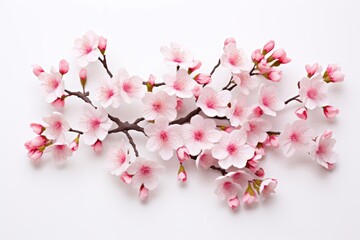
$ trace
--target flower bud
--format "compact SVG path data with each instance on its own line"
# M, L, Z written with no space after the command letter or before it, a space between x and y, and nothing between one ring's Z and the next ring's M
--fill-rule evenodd
M318 71L319 67L318 63L316 63L312 65L308 64L306 64L305 67L307 74L308 77L310 78Z
M185 169L181 163L180 165L180 169L179 167L177 179L179 181L186 182L187 180L187 175Z
M209 84L211 81L212 80L210 75L208 74L199 73L201 74L197 74L194 78L195 81L200 84Z
M99 39L98 49L100 50L102 54L105 54L106 49L107 45L107 39L102 36L100 36Z
M194 67L189 68L188 73L189 74L190 74L195 71L199 69L200 68L202 64L201 61L197 60L194 60Z
M323 106L323 111L325 116L327 117L325 118L331 119L335 118L337 114L338 116L339 112L339 109L336 108L332 106L325 106L324 108Z
M32 65L34 75L37 76L38 76L43 72L45 71L38 65Z
M259 63L264 57L261 52L260 49L255 49L257 50L254 50L251 56L253 62L255 63Z
M228 198L227 200L228 206L234 210L236 210L240 205L240 199L239 201L238 196L233 197L235 198Z
M64 59L60 61L59 66L59 71L62 75L66 74L69 70L69 63Z
M147 199L149 194L149 189L147 188L142 184L140 188L139 194L139 198L143 201Z
M101 153L102 149L103 149L102 143L103 142L98 139L92 146L93 150L97 153Z
M79 146L79 139L80 135L78 135L70 144L69 146L70 148L73 152L77 150Z
M300 107L302 108L298 108L295 112L296 116L301 119L306 120L307 118L307 109L304 107Z
M80 81L83 88L85 88L86 83L87 79L87 70L85 69L81 69L79 73Z
M181 147L176 150L176 152L177 156L180 163L182 163L187 160L190 159L189 150L184 146Z
M44 132L45 128L45 127L40 124L35 123L31 123L30 126L35 134L40 135Z
M275 42L272 40L269 41L269 42L264 45L262 54L265 55L271 51L272 51L275 45Z
M335 82L340 82L344 81L345 76L344 75L341 71L341 69L338 65L334 64L329 64L325 72L323 77L325 82L329 83L330 82L337 83Z

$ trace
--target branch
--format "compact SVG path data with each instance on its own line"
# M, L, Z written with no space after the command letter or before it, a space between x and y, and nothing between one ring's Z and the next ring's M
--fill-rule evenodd
M214 166L210 166L211 169L218 171L224 176L227 174L227 171L219 167Z
M254 65L250 72L249 73L250 76L257 75L259 74L256 73L252 73L254 72L256 68L256 64L254 64Z
M136 147L136 145L133 139L129 133L127 132L129 131L123 131L127 137L129 141L129 142L133 148L134 152L136 157L139 157L139 153Z
M222 88L222 90L226 90L231 84L232 82L233 76L232 76L229 81L227 85L226 86Z
M80 134L84 134L83 133L82 131L70 128L70 129L67 131L72 132Z
M65 89L65 91L68 95L69 96L75 96L81 99L85 102L88 103L95 108L96 108L93 104L91 100L90 100L88 96L89 96L89 92L87 92L83 93L79 91L77 92L73 92Z
M137 124L142 121L145 120L142 116L141 118L136 119L133 123L133 124Z
M105 69L110 77L111 77L112 79L113 75L109 69L107 64L106 55L103 55L103 59L102 59L99 57L98 59L102 64Z
M270 135L279 135L282 133L278 131L268 131L267 134Z
M215 71L220 65L220 59L219 59L217 64L215 65L210 73L210 76L212 76Z
M300 101L302 100L297 99L301 96L299 95L297 95L289 99L284 102L286 104L290 103L290 102L295 100L296 101L302 102Z
M175 124L183 124L191 121L189 120L194 116L198 114L201 110L200 108L196 108L196 109L190 112L189 114L182 118L180 118L169 123L170 125Z

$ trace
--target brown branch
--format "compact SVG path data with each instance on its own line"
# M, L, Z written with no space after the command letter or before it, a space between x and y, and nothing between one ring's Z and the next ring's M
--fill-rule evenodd
M211 169L217 171L219 171L224 177L227 173L227 171L219 167L214 166L210 166Z
M198 114L201 110L200 108L196 108L196 109L190 112L189 114L182 118L180 118L169 123L170 125L175 124L183 124L191 121L189 120L194 116Z
M80 134L84 134L83 133L82 131L70 128L70 129L67 131L72 132Z
M157 87L165 85L165 83L163 82L159 83L154 83L153 87ZM147 85L147 82L145 81L142 82L143 85Z
M234 89L237 85L235 84L233 85L226 90L229 90L230 91Z
M65 89L65 91L68 95L69 96L75 96L81 99L85 102L89 104L95 108L96 108L93 104L91 100L90 100L88 96L89 96L89 92L87 92L83 93L79 91L77 92L73 92Z
M270 135L279 135L282 133L278 131L268 131L267 134Z
M220 59L219 59L217 64L215 65L210 73L210 76L212 76L217 68L220 66Z
M129 131L123 131L127 137L129 142L133 148L134 152L136 157L139 157L139 153L136 147L136 145L132 137L128 132Z
M100 61L107 72L108 76L109 75L112 79L113 75L109 69L107 64L106 55L103 54L103 58L102 60L99 56L98 60Z
M145 120L142 116L141 118L136 119L133 123L133 124L137 124L142 121Z
M300 101L302 100L297 99L301 96L299 95L297 95L289 99L284 102L286 104L290 103L290 102L295 100L296 101L302 102Z
M256 64L254 64L254 65L250 72L249 73L250 76L257 75L259 74L253 72L256 70Z

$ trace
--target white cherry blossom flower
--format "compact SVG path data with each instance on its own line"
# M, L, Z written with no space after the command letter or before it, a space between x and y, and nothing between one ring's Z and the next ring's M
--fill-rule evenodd
M263 84L260 86L259 93L259 105L262 110L263 110L264 114L272 116L276 116L276 112L281 110L285 108L285 103L279 100L276 88L273 86L267 86Z
M169 65L175 66L179 66L185 68L185 69L193 67L198 63L196 62L195 62L193 57L190 51L184 47L176 43L170 43L170 47L166 46L161 47L161 52L164 56L164 62Z
M45 123L46 130L45 128L44 134L48 139L53 140L59 143L63 143L65 140L65 135L64 135L70 128L69 124L68 123L65 119L62 114L57 112L53 112L50 116L44 117L43 120Z
M338 154L333 151L333 148L336 142L336 140L332 137L332 133L329 129L324 133L317 137L314 143L311 148L310 154L312 158L318 162L321 166L329 170L333 169L334 165L336 162L338 158Z
M312 78L304 77L300 82L300 89L299 91L300 99L304 104L307 109L312 110L316 108L316 107L320 107L324 106L328 104L328 100L326 95L328 86L327 85L323 80L321 75L319 74Z
M65 93L64 80L63 82L62 75L54 68L52 68L50 73L45 72L41 72L38 76L42 89L43 93L44 93L46 102L51 103L55 101L57 99L62 97Z
M270 131L271 127L271 122L268 121L260 118L250 118L244 123L242 129L241 127L241 131L244 131L247 137L247 143L255 147L260 142L264 142L267 138L268 136L267 131Z
M99 40L99 36L93 32L92 31L88 31L82 38L79 38L75 39L74 44L75 44L74 49L75 55L77 59L77 62L80 67L86 67L89 63L94 62L96 62L101 55L99 48L98 50Z
M249 95L249 90L256 88L259 84L259 82L257 76L250 76L249 72L247 71L241 71L240 73L234 74L232 75L233 79L233 80L237 85L242 93L245 95Z
M164 88L164 92L165 91L170 95L175 95L180 98L189 98L193 96L193 95L192 91L196 84L196 81L192 79L185 69L181 69L177 71L175 76L172 76L168 74L164 75L164 81L166 85Z
M115 80L111 78L106 81L103 82L98 90L98 99L102 107L106 108L110 106L117 108L119 107L122 101L122 98L120 94L120 89L119 91L118 85Z
M121 98L126 104L130 103L135 99L141 99L144 95L146 91L146 87L143 84L143 80L138 76L129 76L129 75L125 69L121 69L118 71L118 75L114 77L116 79Z
M51 154L54 161L59 164L62 164L66 162L67 158L71 156L73 152L72 151L68 145L67 143L56 143L47 147L45 150L46 153L50 153Z
M249 113L249 109L246 105L246 99L243 95L239 95L237 98L232 100L231 103L231 107L226 109L226 117L230 120L230 124L235 127L242 126L243 124L246 120Z
M177 100L175 96L171 96L164 91L161 90L156 93L151 92L147 92L142 100L144 107L142 112L143 112L142 116L147 120L154 120L159 117L164 117L169 121L175 120L177 113L176 108L177 104Z
M209 87L205 87L201 92L197 102L197 106L201 108L201 109L206 115L210 117L219 116L225 116L225 114L227 107L230 102L231 98L231 93L227 90L223 90L219 92L215 91L213 88Z

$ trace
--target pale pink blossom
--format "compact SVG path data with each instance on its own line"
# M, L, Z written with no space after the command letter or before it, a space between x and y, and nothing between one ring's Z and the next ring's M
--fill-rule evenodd
M298 108L295 112L296 116L301 119L306 120L307 118L307 109L305 107L302 107Z
M62 164L66 162L67 158L71 156L73 152L67 143L56 143L49 146L44 151L51 154L54 161L59 164Z
M280 134L279 139L279 143L282 149L283 154L287 157L291 157L296 151L297 150L305 150L309 147L312 140L313 133L313 129L312 129L308 126L304 120L297 120L291 124L287 124L283 132Z
M269 197L271 193L275 193L275 191L274 191L277 186L277 181L278 180L269 178L264 180L263 180L260 185L259 190L260 194L265 198Z
M147 199L149 195L149 189L144 186L145 185L141 185L139 193L139 198L143 201Z
M65 93L64 80L63 82L62 76L60 73L55 70L55 68L52 68L50 73L45 72L41 72L38 76L42 89L43 93L44 93L46 102L50 103L54 101L58 98L61 98Z
M84 133L82 136L84 143L88 145L92 145L97 142L97 140L103 141L106 137L112 125L112 121L110 120L106 111L101 107L97 107L99 108L95 109L87 104L84 109L84 114L80 122L82 129Z
M108 168L110 172L112 175L121 176L126 170L130 163L129 147L127 143L126 144L123 138L118 145L117 143L117 145L112 147L113 148L109 151L108 160Z
M233 37L229 37L225 39L224 43L224 47L230 43L236 44L236 41Z
M176 150L177 157L180 163L182 163L190 159L190 154L188 149L184 146L181 147Z
M176 106L177 108L177 100L175 96L171 96L164 91L161 90L155 93L151 92L147 92L142 100L142 101L144 105L142 113L142 116L147 120L154 120L159 117L163 117L167 119L169 121L171 121L175 119L177 115Z
M48 139L53 140L57 142L62 143L65 141L65 134L70 128L69 124L68 123L65 119L62 114L57 112L53 112L50 116L44 117L43 120L45 123L46 130L45 128L44 134Z
M231 126L238 127L238 126L242 126L246 120L248 115L249 115L249 109L246 104L246 98L242 95L238 95L238 97L237 98L232 100L231 103L231 107L227 109L225 114L226 116L230 121Z
M215 165L217 163L217 159L215 159L212 155L210 150L205 150L201 152L196 159L196 165L198 169L200 167L204 169L209 169L210 167Z
M280 81L282 77L282 73L279 69L272 67L270 71L267 75L264 76L269 80L274 82L278 82Z
M255 203L256 201L257 203L257 197L255 193L256 192L249 193L251 192L245 192L242 198L242 202L248 205L251 205Z
M33 65L32 66L34 75L38 77L42 72L44 72L43 68L40 66L36 64L35 64Z
M104 54L106 50L107 44L107 39L105 37L101 36L99 38L99 42L98 47L102 54Z
M69 63L64 59L62 59L59 64L59 70L60 74L64 75L65 74L69 71Z
M251 57L253 62L255 63L259 63L264 57L264 55L262 54L260 49L257 49L253 51Z
M182 146L182 140L180 136L179 127L178 125L169 125L168 120L162 117L156 119L154 124L147 125L144 129L145 133L149 138L146 144L146 148L151 152L158 152L160 156L163 160L169 160L173 155L174 150L175 150Z
M253 176L251 174L244 170L239 170L235 172L229 172L226 176L232 179L234 183L238 184L239 185L243 188L246 188L248 186L248 182L252 180L253 178Z
M271 116L276 116L276 112L283 110L285 106L284 102L280 101L278 98L278 94L276 88L273 86L267 86L263 84L260 86L259 93L259 97L258 99L260 108L263 110L264 114Z
M166 85L164 89L169 95L176 95L177 97L184 98L189 98L193 96L193 95L192 91L196 84L196 80L195 82L190 76L185 69L181 69L177 71L175 76L172 76L168 74L164 75L164 81Z
M201 61L197 60L194 60L194 66L189 68L188 73L189 71L189 75L190 74L195 71L199 69L200 69L200 68L202 65Z
M95 153L100 154L102 152L103 146L102 141L98 139L95 143L90 146L93 148L93 149Z
M265 44L263 48L263 53L264 55L268 53L273 50L275 46L275 42L272 40L271 40Z
M161 47L161 52L164 56L164 62L169 65L175 66L179 66L186 69L193 67L197 64L194 60L194 59L190 51L184 47L176 43L170 43L170 47L166 46Z
M134 160L136 161L131 163L127 169L127 173L132 176L131 181L131 185L135 188L139 189L140 191L140 187L143 186L148 190L152 190L156 188L159 182L159 178L160 174L163 169L163 167L156 161L143 159L139 157Z
M246 135L243 131L235 130L230 133L222 132L223 133L219 143L212 149L212 154L215 158L219 160L219 164L221 168L226 169L232 166L236 167L241 168L245 167L247 161L253 157L254 153L254 148L246 144Z
M192 90L192 94L194 95L195 99L199 99L198 98L200 95L203 89L202 85L198 84L196 84Z
M224 52L220 59L221 63L221 65L227 68L233 73L239 73L246 68L246 66L248 62L248 60L245 53L243 49L238 49L236 43L234 42L228 42L224 47Z
M35 134L40 135L44 132L45 128L43 125L35 123L31 123L30 126Z
M143 84L143 80L138 76L129 76L129 75L125 69L121 69L118 71L118 75L114 77L115 81L117 81L118 89L120 93L120 95L122 99L126 104L130 103L135 99L141 99L144 95L146 91L146 87Z
M102 83L99 88L97 94L98 100L102 107L106 108L110 106L117 108L119 107L122 101L122 99L118 85L118 83L111 78Z
M258 78L255 76L250 76L250 75L248 71L241 71L240 73L234 74L232 75L233 79L233 80L237 85L242 93L246 95L249 95L249 90L253 89L257 87L259 83Z
M59 98L58 97L55 101L51 102L51 105L56 109L60 109L64 107L65 103L65 98L63 97Z
M211 75L202 73L198 74L194 77L194 79L195 81L200 84L208 84L210 83L212 79L211 80Z
M229 197L227 200L228 206L234 210L236 210L240 205L240 201L238 197L238 196L235 197L230 199Z
M273 58L280 62L280 63L285 64L290 62L291 60L292 59L288 58L284 49L278 49L270 56Z
M321 76L319 75L318 75L312 78L304 77L300 82L300 91L299 89L300 100L306 105L304 106L310 110L316 109L314 108L318 107L323 107L321 106L327 105L328 102L326 94L328 85L323 81Z
M179 181L186 182L187 180L187 174L185 170L185 169L182 164L181 164L178 171L177 180Z
M183 124L181 134L186 147L191 155L198 155L201 150L210 149L215 145L213 144L220 140L221 136L221 132L216 129L216 124L214 120L208 119L204 119L201 115L197 115L192 117L189 124Z
M322 67L317 63L316 63L312 65L308 64L306 64L305 67L307 74L308 77L310 78L316 74L316 73L320 73L322 71Z
M324 80L327 82L334 82L332 83L340 82L344 81L345 75L341 72L341 68L336 64L329 64L325 72L324 76Z
M317 137L314 143L311 148L310 154L313 159L317 161L320 165L329 170L332 170L338 158L338 154L333 151L333 148L336 142L336 141L332 136L332 132L329 130Z
M86 67L89 63L94 62L96 62L101 55L99 48L98 50L99 40L99 36L93 32L88 30L82 38L79 38L75 39L74 44L74 52L77 59L77 64L81 67Z
M331 119L335 118L339 113L340 112L339 109L336 108L332 106L324 106L323 108L324 116L325 114L326 118Z
M205 87L201 92L197 102L197 106L201 108L201 109L206 115L210 117L219 116L225 116L225 111L226 113L227 106L230 102L231 98L231 94L230 91L226 90L219 91L219 92L210 87Z
M246 135L247 140L246 140L248 144L255 147L260 141L260 143L265 141L266 140L268 135L267 132L270 131L271 127L271 122L263 119L261 118L249 118L243 125L241 129Z
M215 193L216 193L220 200L226 200L235 198L242 189L242 187L234 182L232 179L226 176L219 176L215 181L217 186L216 187Z
M41 135L42 136L38 136L31 140L26 142L25 145L25 147L28 151L28 158L36 164L43 154L43 150L44 150L46 143L47 145L48 140L46 137Z

